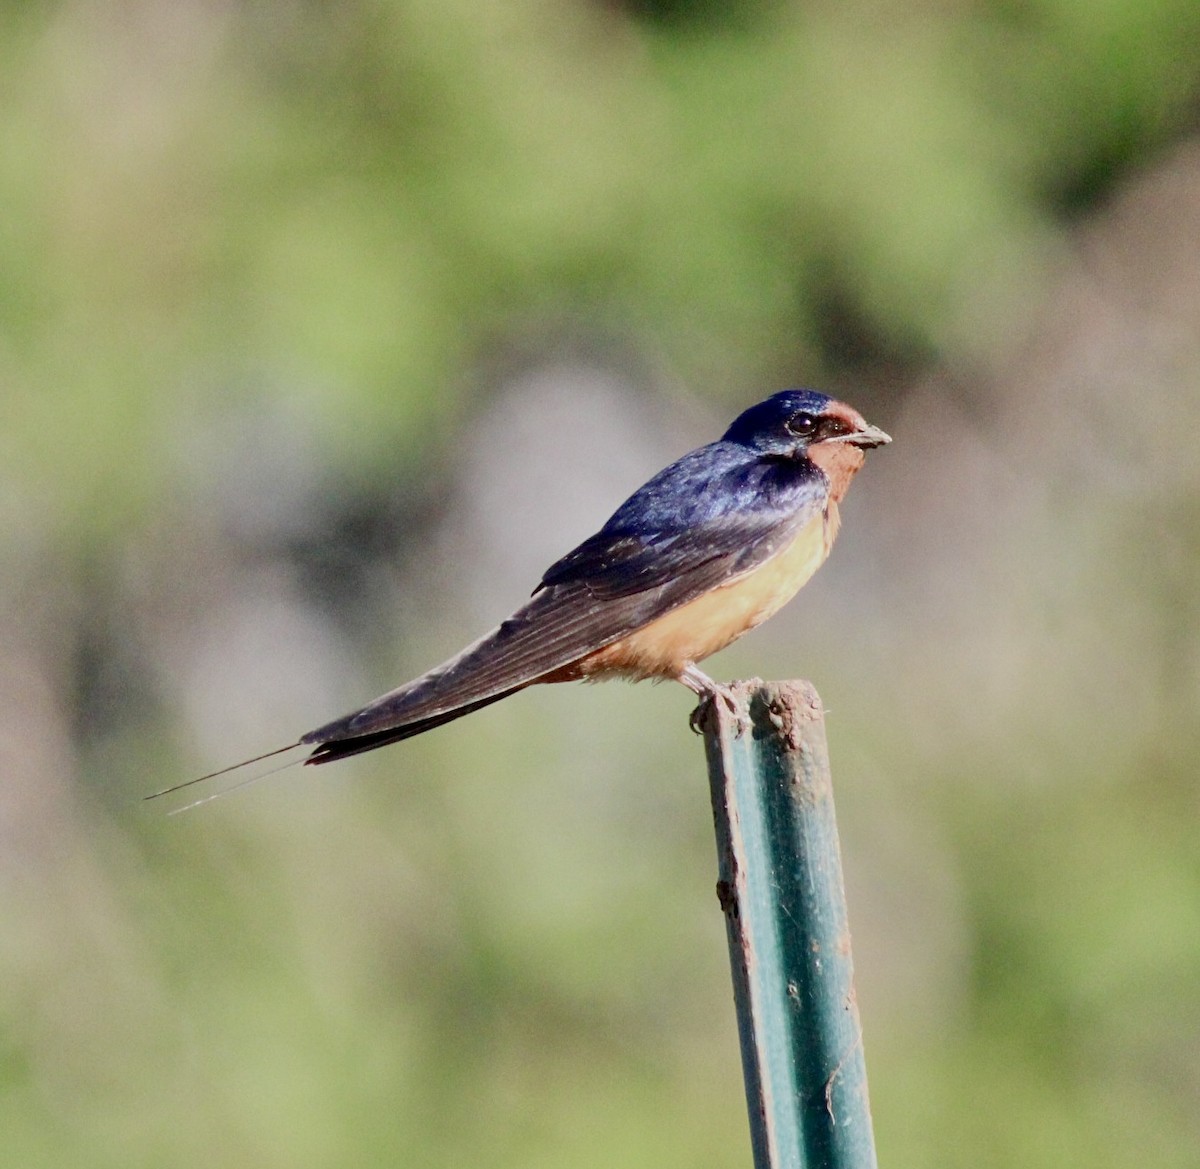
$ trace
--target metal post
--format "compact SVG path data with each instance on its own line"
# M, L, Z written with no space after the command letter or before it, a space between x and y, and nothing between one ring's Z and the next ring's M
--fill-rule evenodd
M743 723L718 700L705 708L703 723L718 847L718 896L726 918L755 1169L874 1169L876 1164L860 1023L854 989L850 940L821 701L809 682L763 683L756 680L734 685Z

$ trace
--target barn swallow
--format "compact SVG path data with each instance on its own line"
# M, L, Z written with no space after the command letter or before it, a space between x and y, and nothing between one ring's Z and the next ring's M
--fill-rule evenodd
M601 529L549 567L527 602L491 632L443 664L353 712L302 735L296 743L223 770L228 771L301 747L310 748L305 764L323 764L412 737L491 704L533 684L611 678L679 680L701 698L733 702L728 690L703 673L697 664L772 616L808 581L828 556L839 526L839 505L867 450L892 441L851 407L811 389L780 391L740 414L719 440L690 452L658 473L621 505Z

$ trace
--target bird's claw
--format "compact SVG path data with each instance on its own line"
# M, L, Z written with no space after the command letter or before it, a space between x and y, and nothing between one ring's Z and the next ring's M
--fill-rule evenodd
M696 734L704 734L704 724L718 702L735 719L735 738L739 738L750 730L750 720L743 707L731 689L719 684L713 684L701 697L699 702L689 717L689 725Z

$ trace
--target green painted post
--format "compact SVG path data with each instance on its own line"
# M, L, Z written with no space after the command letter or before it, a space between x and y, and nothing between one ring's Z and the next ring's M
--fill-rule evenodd
M876 1163L860 1023L856 1002L847 915L821 701L809 682L765 683L755 680L733 686L745 719L740 735L738 718L717 701L702 709L718 850L718 894L726 919L755 1169L874 1169Z

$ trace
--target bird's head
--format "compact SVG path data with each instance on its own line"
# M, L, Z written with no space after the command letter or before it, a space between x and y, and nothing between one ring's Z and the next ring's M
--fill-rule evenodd
M765 457L776 459L810 459L830 478L832 497L839 499L850 479L862 464L865 450L891 442L890 435L867 423L861 414L846 404L816 391L805 389L794 389L780 392L749 408L736 418L723 437L724 441L739 443Z
M725 441L737 442L764 454L787 457L797 457L813 453L812 448L825 443L847 444L860 448L875 447L890 442L890 437L878 428L870 425L854 408L814 390L797 389L782 391L747 409L731 425L723 437Z

